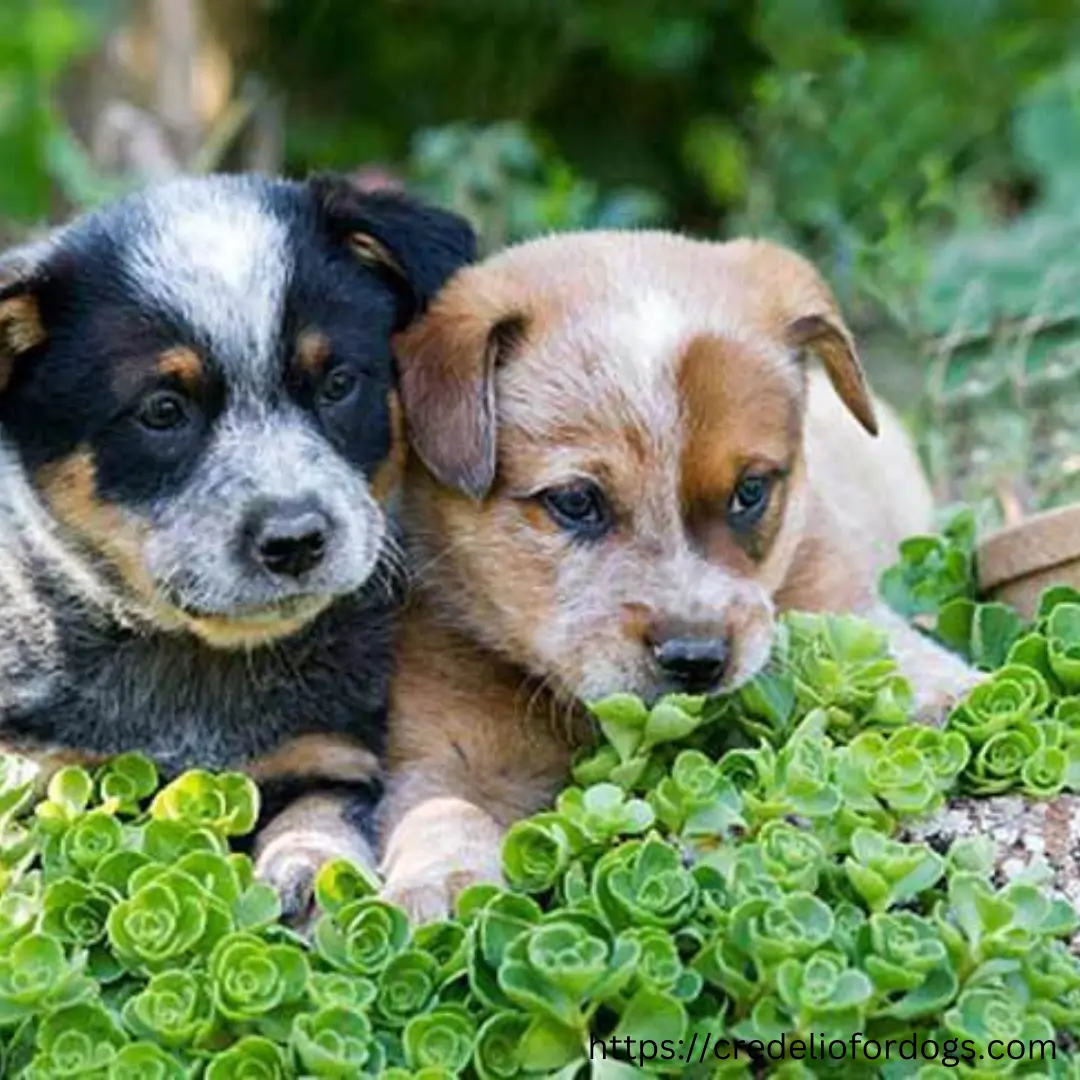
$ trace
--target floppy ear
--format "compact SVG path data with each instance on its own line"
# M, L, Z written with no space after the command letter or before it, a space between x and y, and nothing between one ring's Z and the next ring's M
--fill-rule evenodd
M525 316L495 305L491 296L476 295L469 287L456 288L460 278L439 297L428 314L393 339L398 364L400 389L411 444L416 454L438 481L475 499L482 499L492 487L496 468L496 444L495 371L525 333Z
M314 195L324 226L361 261L385 273L404 300L397 327L402 328L424 311L443 284L458 269L476 258L476 236L470 225L461 217L393 191L363 192L344 176L322 173L307 181Z
M787 327L786 340L793 348L808 349L819 357L835 390L848 409L871 435L878 435L878 425L871 394L851 333L837 313L828 311L796 317Z
M848 409L870 434L877 435L878 427L872 397L852 335L841 316L835 296L810 262L792 250L768 241L738 240L726 245L736 259L740 283L765 311L770 333L779 333L785 344L794 349L812 351L822 362L832 385Z
M44 280L43 261L45 244L38 244L15 249L0 256L0 395L7 388L17 363L22 356L45 342L46 336L37 293Z

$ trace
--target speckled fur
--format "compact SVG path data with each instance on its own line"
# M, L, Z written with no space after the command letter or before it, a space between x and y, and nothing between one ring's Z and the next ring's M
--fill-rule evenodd
M138 750L153 756L168 776L190 768L249 769L263 784L265 821L291 802L263 845L259 871L297 903L322 858L362 853L379 784L396 611L403 596L395 510L405 448L389 338L420 312L445 278L474 254L474 235L461 219L396 195L362 195L338 177L295 183L251 176L179 180L133 194L0 261L0 744L51 764ZM322 516L324 553L304 570L277 574L258 560L251 540L267 513L299 505ZM183 423L163 430L140 419L147 400L164 393L182 410ZM351 382L342 398L325 396L326 380L343 370Z

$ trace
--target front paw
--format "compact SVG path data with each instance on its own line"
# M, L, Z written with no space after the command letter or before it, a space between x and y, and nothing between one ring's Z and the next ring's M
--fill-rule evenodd
M457 896L470 885L481 883L502 884L501 859L501 828L483 810L463 800L451 798L439 798L426 801L408 812L393 831L387 844L383 865L385 884L381 897L404 908L413 923L418 924L443 919L451 913Z
M373 852L359 832L340 819L340 814L328 815L321 821L318 817L308 820L309 814L293 815L287 810L256 838L255 877L276 890L281 903L283 920L302 933L309 932L317 914L314 893L315 878L324 864L334 859L344 859L370 869L375 863Z
M500 869L495 863L482 866L466 866L458 859L447 857L391 874L381 892L382 899L402 907L414 926L447 918L451 915L458 895L471 885L485 883L502 885Z

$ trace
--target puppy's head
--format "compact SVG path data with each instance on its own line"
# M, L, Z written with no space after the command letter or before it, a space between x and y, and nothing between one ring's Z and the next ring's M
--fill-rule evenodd
M865 428L876 431L873 407L851 339L828 289L810 265L791 251L763 242L701 243L664 233L597 233L536 240L457 274L424 318L396 339L407 422L419 464L408 488L408 521L420 550L417 563L433 597L465 631L565 692L585 700L623 689L651 697L673 690L703 692L738 685L759 670L770 649L774 595L788 575L807 513L802 423L806 401L805 352L819 354L837 392Z
M95 577L160 627L188 629L214 645L245 646L294 632L339 596L356 591L381 569L388 537L383 505L394 493L404 448L389 341L426 303L447 276L474 255L473 235L460 219L392 194L359 194L344 181L325 176L300 184L247 176L176 181L148 189L75 222L38 247L13 253L0 266L0 432L44 523Z

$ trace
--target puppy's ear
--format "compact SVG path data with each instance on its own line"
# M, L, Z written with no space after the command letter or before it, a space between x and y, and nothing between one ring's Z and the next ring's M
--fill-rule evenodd
M397 328L402 328L423 312L443 284L458 269L476 258L476 236L470 225L460 216L428 205L397 192L363 192L345 177L333 173L313 176L309 181L324 227L359 260L384 272L403 298Z
M14 373L16 364L27 354L45 342L46 334L38 293L45 280L43 265L44 245L32 245L13 250L0 256L0 395L5 391Z
M496 426L495 371L525 334L525 316L495 305L490 296L470 295L475 290L455 288L456 281L440 296L426 316L393 339L402 400L413 450L438 481L475 499L482 499L490 489L496 472Z
M840 398L863 427L874 436L879 431L871 394L853 338L842 317L833 292L809 261L790 249L768 241L738 240L724 246L735 259L740 282L755 304L764 310L769 332L778 334L789 348L813 352L823 362L827 375Z
M834 311L824 311L796 317L786 328L786 340L792 347L812 351L821 359L831 382L840 398L864 428L872 435L878 435L878 424L868 384L851 334L839 315Z

